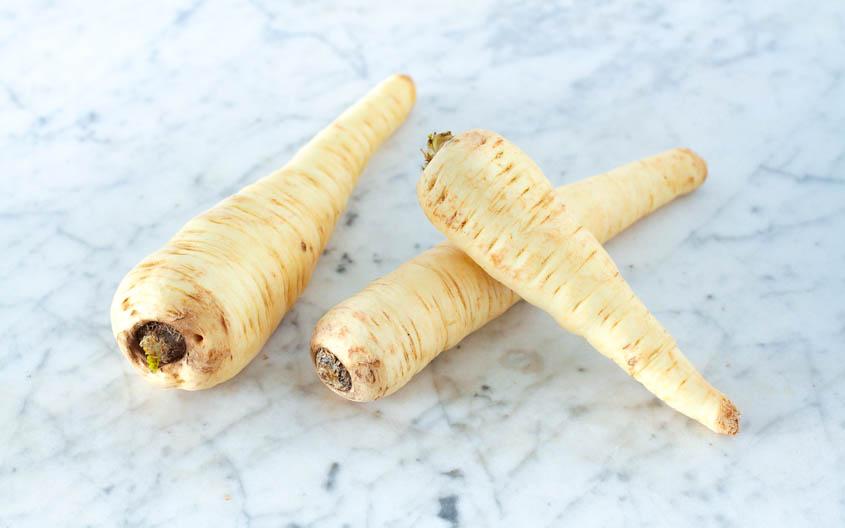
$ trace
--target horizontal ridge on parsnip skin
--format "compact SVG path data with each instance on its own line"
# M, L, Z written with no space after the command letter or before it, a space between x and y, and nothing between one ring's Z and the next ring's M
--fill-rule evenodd
M594 348L611 359L665 403L716 432L731 435L736 434L739 427L739 412L730 400L710 385L681 352L674 340L632 291L599 241L571 213L534 161L517 147L496 133L484 130L470 130L448 141L436 154L423 172L417 186L418 201L432 224L490 275L529 302L547 311L562 327L587 339Z
M449 242L444 242L408 261L389 274L374 281L363 290L329 310L317 323L311 341L311 351L320 379L339 396L356 401L370 401L390 394L401 388L439 354L457 345L462 339L503 313L520 299L514 292L492 278L460 250ZM707 169L703 160L688 149L674 149L627 164L611 171L560 187L556 191L571 213L601 241L605 241L672 200L695 190L706 179ZM432 157L440 145L432 143L427 156ZM432 135L436 143L451 136Z
M359 177L373 153L407 117L415 101L415 87L409 76L395 75L379 84L301 148L286 165L189 221L164 247L144 259L123 278L114 297L111 312L113 333L124 355L145 379L157 385L192 390L208 388L232 378L253 359L305 287Z

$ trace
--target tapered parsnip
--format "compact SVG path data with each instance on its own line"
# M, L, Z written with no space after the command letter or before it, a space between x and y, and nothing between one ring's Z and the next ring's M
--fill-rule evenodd
M561 326L584 337L599 351L613 360L664 402L716 432L733 435L739 430L739 412L727 398L711 386L682 354L674 340L633 293L600 243L568 210L566 203L557 195L537 165L517 147L493 132L473 129L456 137L443 146L424 170L417 187L419 201L426 215L433 224L489 274L531 303L549 312Z
M447 241L416 257L330 310L317 323L311 342L311 352L321 380L339 395L355 401L368 401L390 394L403 386L441 352L454 346L469 334L503 313L519 299L512 291L493 279L461 251ZM675 149L557 189L558 195L575 217L601 241L611 238L630 225L678 196L691 192L704 181L707 171L703 160L689 150Z
M312 272L358 178L373 152L405 120L415 101L415 86L408 76L396 75L381 83L306 144L285 167L247 187L187 223L165 246L146 258L125 276L114 297L111 312L113 332L122 351L145 379L158 385L191 390L209 388L230 378L243 369L258 352L309 281Z

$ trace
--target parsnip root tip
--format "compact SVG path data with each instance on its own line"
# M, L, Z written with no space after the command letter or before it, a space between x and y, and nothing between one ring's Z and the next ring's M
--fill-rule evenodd
M452 139L453 135L450 131L441 133L435 132L428 135L427 144L425 149L421 149L424 159L424 163L422 167L424 169L435 155L445 143Z
M406 74L402 73L404 74L397 74L397 78L398 77L404 80L409 83L412 87L416 87L412 77L410 75Z
M178 361L184 357L187 349L185 340L181 333L168 324L152 321L140 325L133 334L133 339L138 347L132 347L138 360L143 360L150 372L156 372L161 366Z
M740 424L740 418L741 414L733 403L726 398L722 398L720 405L720 413L718 421L719 431L717 432L731 436L735 435L739 432Z
M314 358L316 370L321 381L333 389L342 392L349 392L352 387L351 377L348 370L338 358L327 349L322 347L317 350Z
M679 150L686 153L693 159L694 163L698 170L701 175L701 180L702 184L707 178L708 174L708 166L706 161L694 151L689 148L683 147L678 149Z

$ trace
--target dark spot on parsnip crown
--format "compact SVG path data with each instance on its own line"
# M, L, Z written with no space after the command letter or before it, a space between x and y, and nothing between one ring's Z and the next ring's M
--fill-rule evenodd
M352 388L351 376L346 368L335 355L328 350L322 347L317 350L314 360L318 376L323 383L335 390L342 392L348 392Z
M148 363L148 354L142 347L142 341L155 344L157 365L166 365L180 360L185 356L187 348L184 336L172 326L158 321L149 321L138 325L132 333L128 342L131 351L136 358L143 363ZM198 341L202 339L202 335L193 338Z

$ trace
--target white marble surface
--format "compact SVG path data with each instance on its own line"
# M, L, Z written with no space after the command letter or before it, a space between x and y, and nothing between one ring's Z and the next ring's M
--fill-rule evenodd
M285 6L272 2L177 2L151 9L138 2L12 2L0 7L0 526L561 526L832 526L845 524L845 14L843 2L650 2L527 7L488 1ZM739 437L720 438L656 402L641 386L537 310L522 304L441 357L396 396L366 406L340 400L316 381L305 349L313 324L326 309L439 239L414 203L421 142L430 130L493 128L522 145L560 184L678 145L693 147L710 162L711 177L699 191L659 212L608 245L627 278L714 384L733 397L745 414ZM207 392L187 393L151 389L132 372L113 343L108 318L109 301L120 276L195 214L285 161L306 139L379 79L398 70L417 80L419 100L410 120L373 160L306 293L258 358L234 380Z

